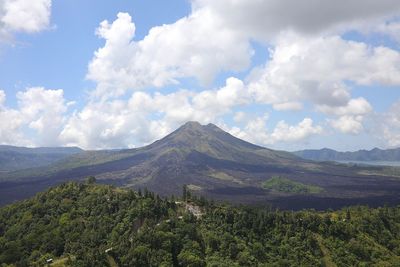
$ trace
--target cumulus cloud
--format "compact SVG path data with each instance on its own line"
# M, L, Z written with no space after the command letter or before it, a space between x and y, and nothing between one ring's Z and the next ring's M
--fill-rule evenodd
M130 15L126 13L119 13L113 22L103 21L96 32L99 37L105 39L105 45L97 50L89 66L87 78L98 83L96 95L122 95L126 89L141 89L145 87L160 87L173 83L178 83L180 78L193 77L208 85L219 72L226 70L233 71L243 70L248 67L253 53L250 40L273 40L278 43L274 53L276 60L285 60L281 56L289 53L287 57L292 57L295 52L307 52L308 60L317 59L319 54L328 52L331 59L340 54L339 60L329 65L322 65L328 62L318 62L323 67L322 71L329 71L350 55L356 58L349 64L359 64L361 59L370 59L368 65L375 73L374 77L352 77L361 83L368 83L372 80L387 83L398 82L397 68L393 68L387 73L381 71L377 73L378 68L388 62L379 60L383 57L393 57L393 66L398 62L398 55L389 49L381 48L371 51L361 44L346 42L337 37L329 39L316 38L309 44L307 38L301 40L285 39L280 36L285 32L293 32L300 36L308 36L303 33L319 33L338 25L346 25L346 30L354 29L351 25L369 21L373 26L376 18L389 17L400 10L400 2L393 0L376 1L372 0L364 1L359 0L347 1L321 2L309 0L294 3L288 0L281 1L273 0L266 1L224 0L220 1L196 0L192 2L192 13L171 24L153 27L142 40L135 41L135 26ZM315 48L318 48L317 55L310 59ZM308 86L313 86L312 80L304 79L305 83L311 82ZM338 51L330 49L339 45ZM342 85L325 84L329 87ZM348 68L342 72L347 71L352 67L347 64ZM311 70L307 76L313 75Z
M321 105L317 107L319 111L323 112L327 114L334 115L338 116L338 118L328 120L331 126L337 130L343 133L352 134L357 134L361 133L364 128L363 123L364 119L366 115L372 112L372 107L366 99L360 97L355 99L351 99L345 106L335 107L330 106L326 105Z
M197 93L186 90L182 90L167 94L157 92L153 94L142 92L134 92L128 100L112 100L89 103L84 109L71 116L60 135L61 140L68 145L76 145L86 148L132 147L146 144L162 137L186 121L193 120L203 123L217 122L221 116L231 113L233 108L248 103L248 94L242 81L235 78L227 78L225 86L212 90L205 90Z
M114 102L91 103L85 106L83 110L77 112L70 117L60 134L60 138L65 145L76 145L85 148L100 148L121 147L132 146L138 142L144 143L148 140L143 140L143 138L150 139L156 138L150 132L149 122L146 118L146 114L139 111L139 108L136 108L123 101L112 101Z
M274 130L271 135L272 139L276 141L287 141L292 142L302 140L312 135L322 133L322 126L313 126L313 120L309 118L305 118L305 119L298 123L298 125L292 126L288 125L286 122L282 121L279 122Z
M347 104L342 106L337 107L331 106L324 104L325 105L320 105L316 108L320 111L325 113L330 114L341 116L346 115L365 115L371 112L372 111L372 107L368 101L364 98L362 97L361 97L349 100Z
M31 33L38 32L45 29L49 27L51 11L51 0L37 0L33 1L19 0L4 0L0 2L0 41L4 41L10 39L10 34L13 32L24 32Z
M304 141L312 135L320 134L324 131L321 126L315 126L311 118L305 118L300 122L296 125L289 125L284 121L280 121L271 132L268 131L267 122L269 117L267 113L266 115L252 119L247 121L246 125L241 129L237 127L233 127L230 131L230 133L240 138L262 145L270 145L275 144L281 142L299 142Z
M384 113L377 116L375 121L376 133L380 139L382 139L385 144L389 147L400 147L400 100L398 100L390 107L388 111Z
M238 79L231 77L226 80L226 85L218 90L214 91L208 90L201 92L193 97L193 104L196 112L200 112L203 114L208 113L213 116L217 116L222 115L227 113L234 107L247 104L251 102L250 96L247 89L242 81Z
M371 47L364 43L344 40L340 36L320 37L311 37L307 38L291 34L283 34L272 52L270 60L262 70L258 70L258 75L252 77L248 86L251 94L258 103L271 104L275 110L300 110L303 103L312 103L316 111L321 112L331 117L327 120L333 128L343 133L360 134L364 128L363 124L365 116L373 111L371 104L364 97L352 98L349 83L366 86L377 85L400 85L400 52L386 47Z
M20 115L17 110L7 109L5 106L6 96L4 91L0 90L0 122L1 120L0 129L0 144L21 144L25 143L22 134L19 130L19 128L22 124L22 121Z
M179 78L186 77L195 77L206 84L212 81L215 75L222 70L241 70L249 65L252 51L246 39L242 38L242 34L238 32L220 25L219 19L211 14L206 10L201 10L179 20L175 23L152 28L149 33L143 40L134 41L135 27L130 15L126 13L119 13L115 22L103 21L97 31L98 36L106 40L104 47L98 49L89 65L87 78L98 83L97 95L120 95L127 89L141 89L147 86L160 87L173 83L177 83Z
M363 119L363 116L354 116L346 115L340 117L336 120L330 120L330 125L331 123L332 127L338 130L343 133L350 134L359 134L364 128L362 123Z
M0 143L7 144L32 145L59 145L58 136L64 122L64 114L67 109L67 105L63 96L63 90L47 90L41 87L33 87L17 93L18 107L14 109L4 106L5 98L5 94L0 92L0 122ZM28 128L33 132L28 137L26 133Z
M57 140L59 132L64 122L64 118L63 114L68 110L63 95L63 90L60 89L56 90L47 90L41 87L33 87L35 88L30 88L24 92L19 92L17 95L19 110L25 122L28 123L29 128L34 129L40 137L44 139L38 142L44 143L57 144Z
M228 78L225 85L220 88L198 92L182 90L166 94L158 93L133 92L130 98L101 101L91 101L81 110L77 110L70 115L66 115L70 102L65 101L62 90L49 90L39 87L29 88L25 91L17 93L18 106L15 110L5 106L5 93L0 90L0 116L4 122L0 127L0 143L39 145L76 145L84 148L97 149L101 148L132 147L143 145L163 137L178 126L189 120L195 120L202 123L217 122L221 116L231 113L234 107L247 104L249 100L248 94L243 82L235 78ZM32 132L29 136L25 135L28 130Z
M22 125L22 119L19 113L15 110L4 109L0 111L0 118L1 122L0 129L0 144L26 145L32 145L25 137L20 128Z
M324 105L334 107L347 106L352 97L345 82L350 81L360 85L371 85L376 83L388 85L400 85L400 52L384 47L370 47L363 43L344 40L338 36L310 38L288 35L282 37L273 51L270 60L266 65L263 71L259 71L259 77L255 77L249 85L250 89L260 103L275 104L279 108L279 104L290 103L300 101L309 101L317 105Z

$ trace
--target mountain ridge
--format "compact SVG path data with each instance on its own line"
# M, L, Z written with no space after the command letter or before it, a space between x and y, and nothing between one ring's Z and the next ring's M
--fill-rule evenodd
M23 169L36 167L45 166L49 165L65 158L71 155L76 154L83 152L83 150L77 147L39 147L33 148L12 146L8 145L0 145L0 171L14 171Z
M359 161L400 161L400 148L384 149L374 148L370 150L364 150L364 149L352 152L348 151L342 152L327 148L317 149L303 150L292 152L297 156L307 159L311 160L324 161L352 161L350 160Z

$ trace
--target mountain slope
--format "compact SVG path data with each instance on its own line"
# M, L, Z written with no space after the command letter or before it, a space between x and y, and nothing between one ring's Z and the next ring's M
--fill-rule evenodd
M76 147L62 147L58 148L54 147L29 148L21 147L10 146L0 145L0 172L11 171L43 166L46 166L56 162L57 161L65 158L71 155L76 154L83 152L84 151Z
M293 152L296 155L305 159L320 161L400 161L400 148L383 150L381 149L375 148L371 150L361 150L353 152L340 152L330 149L325 148L318 150L305 150Z
M0 263L9 266L45 266L48 259L53 259L52 266L232 266L397 266L400 259L400 207L372 209L365 207L348 208L340 211L323 213L314 211L288 212L213 204L201 199L187 198L187 203L161 198L150 192L139 193L130 190L95 184L67 183L38 194L33 198L0 209ZM192 213L194 209L200 211L201 219L196 218Z
M189 122L162 139L142 148L111 151L90 151L71 156L50 166L11 173L0 176L0 204L8 203L12 201L27 197L50 186L69 180L79 180L91 175L96 176L99 182L117 185L122 187L147 188L163 196L180 194L182 185L186 184L194 193L220 200L225 200L238 203L271 204L279 207L292 209L309 208L323 209L328 208L335 208L351 204L364 204L379 205L400 203L400 179L393 176L384 175L383 171L398 176L397 169L389 170L380 167L365 168L314 162L300 158L290 153L260 147L239 139L225 132L213 124L201 125L196 122ZM262 184L273 177L281 177L301 184L309 188L317 187L322 189L308 194L301 194L265 189Z

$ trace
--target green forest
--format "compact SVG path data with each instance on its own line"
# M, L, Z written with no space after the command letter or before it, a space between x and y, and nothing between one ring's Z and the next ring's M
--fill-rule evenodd
M276 176L274 176L268 180L263 183L263 187L270 190L279 192L292 193L306 194L319 193L323 191L323 189L317 186L303 184L299 182L293 181L284 177Z
M148 191L134 191L106 185L99 185L92 179L85 183L69 182L39 194L33 198L4 207L0 209L0 266L45 266L50 259L48 266L230 266L400 266L400 207L369 208L364 206L351 207L336 211L319 212L310 210L297 212L275 210L271 208L241 207L218 203L194 196L185 187L181 197L164 199Z

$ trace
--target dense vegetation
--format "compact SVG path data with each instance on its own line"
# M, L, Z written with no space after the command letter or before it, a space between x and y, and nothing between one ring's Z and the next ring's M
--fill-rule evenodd
M317 186L305 184L299 182L293 181L283 177L275 176L270 179L264 182L263 184L263 188L279 192L292 193L308 194L309 193L319 193L323 191L323 189Z
M143 193L107 186L97 185L92 180L87 183L67 183L39 194L35 197L0 209L0 266L43 266L48 258L54 258L53 266L400 266L400 207L371 209L366 207L354 207L337 211L323 212L307 211L297 212L269 210L246 207L238 207L209 203L205 200L190 196L190 192L184 187L184 194L190 205L173 199L165 200L147 191ZM203 214L198 219L191 212L199 207Z

